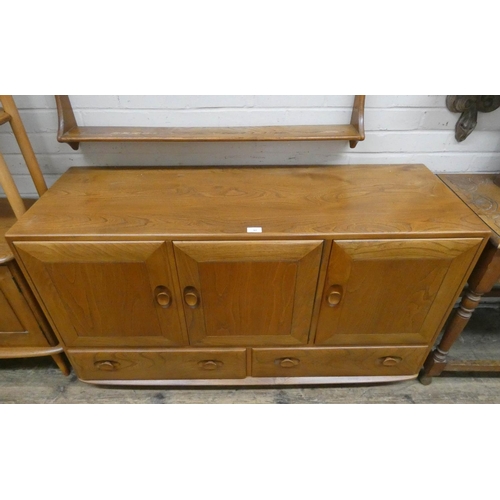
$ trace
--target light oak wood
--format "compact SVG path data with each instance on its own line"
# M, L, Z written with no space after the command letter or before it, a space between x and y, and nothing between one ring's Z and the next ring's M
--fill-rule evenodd
M9 233L13 239L47 237L65 239L165 239L165 235L174 240L227 239L261 240L276 238L304 238L321 239L326 236L344 239L363 238L460 237L471 235L489 236L490 232L466 206L423 165L365 166L350 165L315 167L268 167L154 169L70 168ZM247 233L248 227L262 227L262 233Z
M294 349L252 348L252 377L310 377L317 376L321 377L336 376L390 376L415 374L421 366L428 350L424 346L399 347L373 347L369 348L353 347L329 348L313 347ZM386 360L396 358L400 361L388 366Z
M264 141L298 141L341 140L349 141L351 148L355 147L357 143L365 139L364 124L364 115L365 95L359 95L354 98L352 117L350 125L317 125L283 126L229 127L127 127L83 126L78 125L68 96L55 96L59 120L58 141L64 143L68 143L73 149L78 150L80 142L199 142Z
M0 266L0 359L33 357L42 356L51 356L64 375L69 375L70 369L67 359L62 355L63 350L62 346L57 346L57 341L44 317L15 261L11 261Z
M5 110L0 109L0 125L2 125L10 121L11 118L9 114L4 111Z
M450 306L450 297L455 297L460 291L459 287L474 258L478 256L484 242L482 239L439 239L435 240L383 240L361 241L336 241L333 245L328 273L323 292L323 301L316 336L316 344L341 345L387 345L400 343L415 344L426 344L431 342L439 325Z
M329 379L359 381L392 380L415 377L490 235L490 230L422 165L381 166L149 169L70 169L6 235L27 278L57 334L70 351L81 353L80 376L83 380L135 384L191 380L192 385L235 381L244 386L251 381ZM250 375L255 368L254 357L244 351L251 346L281 353L274 370L304 370L303 375ZM225 348L241 348L240 379L228 373L227 378L199 375L199 370L216 375L226 363L216 355ZM189 375L184 375L175 355L191 349L206 355ZM165 366L173 367L173 375L164 374ZM171 364L162 356L166 346ZM120 360L108 355L120 352Z
M0 153L0 185L5 193L8 200L16 217L19 218L25 213L26 209L23 201L12 176L4 159Z
M4 265L0 267L0 311L1 315L0 324L0 348L17 346L22 347L39 347L48 346L48 342L40 325L21 291L19 284L15 280L8 266Z
M46 356L50 356L54 357L62 353L64 349L60 346L51 346L49 347L30 347L0 348L0 358L5 359L10 359L25 358ZM69 374L69 369L67 368L66 370L62 370L65 375Z
M171 297L173 306L166 308L157 303L157 287L166 287L170 290L175 290L169 264L169 251L167 245L161 242L84 242L80 243L58 242L23 242L15 245L29 274L40 294L60 335L67 346L118 346L181 345L185 343L179 316L179 298Z
M4 111L10 115L10 124L28 169L37 191L40 196L47 190L47 186L31 144L14 100L12 96L6 95L0 95L0 101L4 109Z
M181 288L186 291L184 309L191 345L251 345L274 344L279 345L306 344L308 339L322 250L323 241L269 241L265 242L175 242L174 246Z
M237 379L246 377L246 350L241 348L213 350L208 351L192 349L162 350L147 350L143 349L111 351L69 350L68 355L77 374L82 380L128 380L132 381L136 379L147 380L176 379Z
M7 196L7 200L0 200L0 358L51 356L64 374L68 376L70 368L62 352L62 347L55 347L57 341L21 272L5 239L5 234L19 217L26 213L26 207L34 204L32 199L27 205L21 197L3 157L0 153L0 184ZM1 95L0 101L5 109L0 112L0 125L9 122L39 194L46 191L45 182L12 96Z

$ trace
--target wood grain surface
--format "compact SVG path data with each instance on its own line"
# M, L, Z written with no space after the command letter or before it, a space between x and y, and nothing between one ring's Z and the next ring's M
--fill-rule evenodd
M119 345L123 346L180 345L187 343L180 322L180 303L170 269L171 249L166 243L158 242L20 242L16 247L49 312L50 317L67 346ZM156 300L157 287L165 287L172 292L170 308L161 307Z
M13 259L13 254L5 238L5 234L14 224L17 220L11 207L7 199L5 198L0 198L0 265ZM32 199L23 199L26 208L32 206L36 200Z
M363 348L359 347L282 349L264 348L252 348L252 376L257 377L297 377L320 376L352 376L415 375L420 368L427 352L427 347L399 347Z
M431 341L439 325L452 303L452 298L458 296L464 278L472 262L478 255L484 243L481 239L412 240L337 241L333 244L328 273L323 292L323 298L315 344L358 345L425 344ZM333 286L342 290L341 301L333 306L328 303L328 295Z
M93 126L77 126L70 129L59 137L59 141L71 143L80 142L192 142L273 141L354 140L363 140L362 134L352 125L303 125L301 126L265 126L243 127L119 127Z
M246 377L246 349L234 349L214 350L206 351L193 349L159 350L150 350L138 349L131 351L109 351L69 350L68 356L80 378L86 380L109 380L113 379L124 380L199 379L217 379L222 378L237 379Z
M489 173L487 174L442 174L439 176L445 184L473 210L493 231L492 238L496 245L500 246L500 186L496 184L498 177L498 173Z
M181 288L185 290L193 287L200 296L200 302L195 308L183 303L191 345L286 345L307 343L317 285L323 241L308 241L224 242L175 242L174 246Z
M9 233L11 238L54 238L83 239L88 238L127 239L162 238L166 235L183 240L206 238L267 239L275 237L317 238L324 235L334 235L338 238L408 237L451 236L489 236L490 230L433 174L424 165L364 166L351 165L315 167L268 167L154 169L72 168L57 181L54 185ZM262 233L247 233L248 227L262 227Z

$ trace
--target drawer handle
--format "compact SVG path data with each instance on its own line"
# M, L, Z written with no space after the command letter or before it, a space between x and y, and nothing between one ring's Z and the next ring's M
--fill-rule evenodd
M215 360L203 360L205 361L200 361L198 364L200 368L204 370L211 371L217 370L219 368L223 365L223 362Z
M162 286L158 286L155 291L156 295L156 300L159 306L163 308L169 308L172 302L172 297L170 292L168 288Z
M115 361L109 360L105 360L101 361L95 361L94 366L98 369L102 371L112 371L116 370L119 366L119 363Z
M184 291L184 300L187 306L191 308L197 308L199 305L200 300L199 295L197 291L194 287L186 287Z
M400 357L395 357L389 356L387 357L381 358L382 365L387 367L391 367L396 365L400 363L402 360L402 358Z
M300 364L300 360L296 358L280 358L274 362L283 368L292 368L299 365Z
M329 306L330 307L335 307L341 302L343 294L343 290L341 285L335 285L331 287L330 288L327 295L327 302Z

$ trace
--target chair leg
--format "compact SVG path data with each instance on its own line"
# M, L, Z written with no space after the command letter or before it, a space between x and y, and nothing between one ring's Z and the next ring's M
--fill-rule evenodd
M0 98L4 111L10 115L11 117L10 123L15 137L30 173L38 193L40 196L47 190L47 186L36 157L28 137L16 105L12 96L1 95Z
M66 359L63 354L53 354L52 357L54 361L65 376L69 375L71 371L71 368L68 361Z

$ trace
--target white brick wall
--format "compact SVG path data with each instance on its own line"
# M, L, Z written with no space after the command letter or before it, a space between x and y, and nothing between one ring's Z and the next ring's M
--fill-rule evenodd
M445 108L445 96L368 96L366 100L366 139L352 151L346 142L196 143L171 144L159 143L93 143L81 144L79 151L74 151L66 144L61 144L56 141L57 118L53 96L14 96L45 177L50 186L69 166L116 166L231 165L343 164L424 163L434 172L484 171L500 171L500 110L487 114L480 114L478 127L468 139L460 144L454 140L454 127L458 116ZM353 96L230 96L70 96L78 122L83 125L190 126L228 126L348 123ZM22 195L33 195L35 191L9 126L0 127L0 149L12 171Z

